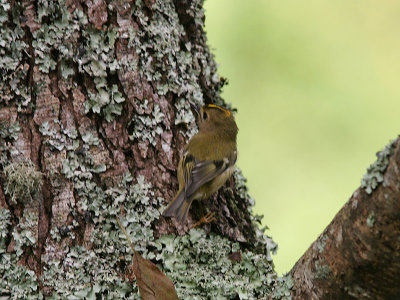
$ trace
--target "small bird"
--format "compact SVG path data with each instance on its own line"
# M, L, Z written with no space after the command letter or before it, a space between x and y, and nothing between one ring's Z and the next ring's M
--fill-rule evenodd
M179 162L178 169L179 190L174 199L163 212L163 216L175 217L181 223L185 222L188 212L193 200L202 200L207 198L219 189L233 173L235 163L237 159L237 151L236 140L238 129L232 112L224 108L213 104L209 104L200 108L196 107L196 111L199 121L199 129L197 134L192 137L186 146Z

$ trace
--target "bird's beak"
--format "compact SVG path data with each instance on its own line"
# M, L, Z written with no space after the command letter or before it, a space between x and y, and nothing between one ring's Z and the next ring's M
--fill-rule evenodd
M197 121L200 119L200 113L201 107L191 102L190 101L190 105L192 112L194 115Z

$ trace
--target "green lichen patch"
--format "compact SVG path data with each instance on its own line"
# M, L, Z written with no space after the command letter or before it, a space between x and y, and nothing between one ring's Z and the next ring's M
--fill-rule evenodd
M19 132L20 132L20 127L19 122L15 122L10 124L0 123L0 138L3 139L7 139L17 140Z
M62 57L64 61L71 60L75 57L75 51L74 47L77 37L78 36L74 33L80 29L77 16L75 17L69 13L65 4L65 1L50 1L44 0L37 3L38 22L41 23L40 28L32 33L33 38L32 45L34 49L35 59L35 64L37 65L40 72L47 73L56 69L57 65ZM47 22L43 22L44 18L46 18ZM53 54L60 53L60 56Z
M176 14L173 1L156 0L153 6L153 15L151 19L146 16L142 6L143 4L133 7L133 13L139 20L142 27L140 31L130 32L135 34L135 37L130 37L131 43L139 57L138 65L141 75L148 80L157 83L157 91L159 95L166 95L169 91L179 96L186 94L186 98L194 102L203 102L203 97L201 89L198 83L198 77L201 72L201 61L206 59L205 55L199 51L197 57L192 54L192 46L190 42L187 42L184 47L180 47L186 31L180 23L178 15ZM208 62L203 65L209 65Z
M383 182L383 178L384 172L388 166L390 157L393 153L396 140L389 142L384 149L376 154L377 160L372 164L370 166L367 170L367 172L364 176L361 181L361 187L365 189L368 194L371 194L373 190L377 187L379 183Z
M156 136L160 136L164 132L163 125L163 120L164 114L160 110L159 104L155 104L150 116L146 115L133 115L132 120L132 124L134 124L132 134L129 136L130 140L141 139L139 140L147 141L154 146L156 145ZM147 100L144 100L143 105L147 107Z
M34 271L28 269L18 263L19 256L21 253L20 249L25 244L32 245L31 234L28 234L32 219L21 224L19 236L15 236L16 231L12 232L16 243L17 251L10 253L6 251L9 240L9 231L11 227L11 214L9 210L5 209L0 209L0 272L1 276L0 285L0 295L8 298L5 299L43 299L43 295L39 290L38 282Z
M321 263L318 259L315 263L315 278L319 279L323 279L328 278L328 277L330 273L330 269L328 265L325 265L323 264L324 260L323 259Z
M157 259L161 260L167 276L173 280L180 299L232 299L238 296L242 299L253 299L265 297L271 292L271 285L276 277L271 264L266 255L247 251L242 252L242 260L237 262L229 260L228 255L240 249L239 244L212 233L206 234L204 230L198 229L193 229L186 235L181 237L163 236L156 242L156 246L162 249Z
M326 245L327 239L328 241L328 237L327 235L324 235L320 236L316 243L317 248L320 254L321 253L322 253Z
M367 225L371 228L373 227L376 221L376 219L374 211L372 211L369 215L367 219Z
M291 288L292 290L294 284L293 281L292 277L288 274L278 278L274 286L273 292L272 295L272 299L290 300L292 299L291 294Z
M110 84L107 78L107 74L115 74L121 64L117 61L114 49L115 42L118 37L118 28L110 26L107 31L104 31L92 28L82 32L83 37L87 41L82 50L83 54L77 62L79 67L79 71L87 73L93 78L94 89L88 90L88 98L84 103L85 113L91 111L98 114L103 114L107 122L111 122L117 116L121 115L123 106L122 104L125 100L124 96L118 89L117 84Z
M61 259L50 259L44 257L46 262L42 279L46 290L51 291L50 295L45 299L97 299L106 297L108 299L135 299L136 293L132 285L126 282L112 266L115 263L114 258L107 255L101 255L101 248L90 250L84 247L79 246L75 246L65 249L65 256Z
M73 178L76 176L80 176L82 180L85 178L89 180L93 178L94 174L104 173L107 169L107 166L104 164L96 164L92 155L87 151L84 156L78 155L73 151L69 151L67 155L67 159L62 159L62 166L61 173L67 178Z
M175 123L176 125L181 124L195 124L195 118L190 108L190 103L183 98L181 98L175 103L175 107L177 112L175 116ZM198 132L198 128L195 126L191 126L185 131L181 133L189 139L193 136Z
M12 233L13 238L15 242L15 247L14 251L17 256L21 256L24 252L24 248L29 247L35 246L37 239L37 228L38 218L37 214L31 213L25 214L18 224L14 229Z
M18 261L16 256L12 254L7 253L2 255L0 259L0 272L2 275L2 279L0 282L0 294L3 296L9 296L5 299L13 299L30 300L43 299L43 296L39 288L37 279L33 271L28 269L24 266L18 265Z
M19 123L17 122L9 124L5 122L1 122L0 125L0 166L4 167L10 164L10 157L15 156L19 154L15 149L12 143L17 140L20 129Z
M135 247L146 258L155 257L147 248L155 239L150 225L160 216L161 204L164 200L153 196L151 184L145 182L144 177L139 177L135 183L129 173L125 174L118 184L104 190L83 172L74 172L70 178L74 183L75 192L78 197L77 210L89 217L89 225L94 228L85 243L88 247L78 246L70 247L65 243L62 256L53 255L54 251L48 246L46 253L42 258L45 263L44 269L45 287L51 291L52 299L58 299L66 297L70 299L95 299L106 295L108 299L138 299L138 291L136 285L127 282L123 275L127 266L132 260L132 254L116 222L116 216L120 216L121 221L130 236ZM59 231L52 229L51 236L55 241L62 240Z
M19 111L25 108L32 106L31 102L31 93L29 88L25 83L29 68L28 61L29 46L24 41L25 35L20 23L21 9L19 2L15 3L12 8L7 1L2 0L0 3L0 74L1 78L0 85L0 107L13 101L16 103ZM12 14L12 20L9 20L9 14Z
M11 215L9 210L7 209L0 209L0 254L6 253L6 247L7 237L9 233L9 226L11 225L11 221L10 219Z
M32 44L35 54L35 63L41 73L49 73L56 70L58 66L62 78L67 79L77 73L88 74L93 80L92 84L87 85L88 96L84 104L86 114L90 111L99 114L104 114L106 120L109 122L122 113L122 102L126 101L116 84L111 84L107 78L108 74L114 74L120 67L120 63L117 61L114 48L115 42L118 37L118 28L110 26L105 30L90 27L86 13L77 7L71 13L64 1L44 1L39 1L37 9L39 23L46 17L46 22L42 23L40 27L32 33L33 37ZM36 88L40 89L42 82L38 82Z
M74 127L70 128L64 128L63 123L55 119L54 122L59 127L59 131L47 121L43 122L39 129L42 135L46 137L43 143L49 145L52 151L60 151L67 150L67 158L62 160L62 166L61 173L67 178L71 178L78 175L85 176L89 178L93 178L93 174L97 174L105 172L108 168L105 164L107 161L99 155L95 158L97 149L101 148L99 139L95 131L87 131L79 140L77 131ZM98 146L95 150L91 146ZM92 155L91 149L95 154Z
M3 171L5 179L5 193L11 197L11 201L15 203L19 201L25 202L33 199L34 195L41 190L42 182L42 178L43 174L41 172L37 171L34 165L31 161L26 160L26 161L13 162L5 166Z

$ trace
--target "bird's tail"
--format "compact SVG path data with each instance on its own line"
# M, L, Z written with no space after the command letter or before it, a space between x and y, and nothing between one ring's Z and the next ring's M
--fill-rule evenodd
M187 216L190 207L192 202L192 200L186 198L183 190L181 190L175 198L167 207L164 211L162 215L164 216L175 217L180 223L184 222Z

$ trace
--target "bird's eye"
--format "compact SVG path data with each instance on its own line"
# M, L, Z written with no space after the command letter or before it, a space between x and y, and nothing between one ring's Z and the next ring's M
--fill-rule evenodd
M203 112L203 120L206 120L208 116L206 112Z

